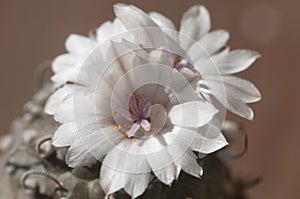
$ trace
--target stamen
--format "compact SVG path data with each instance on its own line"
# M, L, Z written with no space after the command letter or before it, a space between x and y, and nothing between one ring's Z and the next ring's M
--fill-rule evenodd
M188 61L185 59L181 58L181 57L176 55L168 49L166 48L162 48L162 51L167 54L168 57L173 66L174 70L178 71L179 72L193 75L194 73L188 66Z
M150 127L150 123L146 120L144 119L140 122L140 126L142 126L144 130L149 131L151 126Z
M130 96L129 107L129 111L125 110L122 108L119 109L119 113L124 117L130 121L135 123L132 124L132 123L126 126L130 129L124 133L128 137L134 137L134 136L139 130L142 127L143 130L148 131L151 129L150 119L151 105L151 101L149 96L145 94L134 94ZM120 125L116 125L115 128L120 131L122 129Z
M134 123L130 129L128 135L128 137L133 137L136 132L138 131L141 126L139 123Z
M133 113L134 115L138 115L139 111L137 106L137 102L135 97L133 94L130 98L130 102L129 103L130 109Z
M126 130L125 134L128 138L129 132L130 131L127 131Z
M121 130L121 126L120 125L116 125L115 127L119 132Z

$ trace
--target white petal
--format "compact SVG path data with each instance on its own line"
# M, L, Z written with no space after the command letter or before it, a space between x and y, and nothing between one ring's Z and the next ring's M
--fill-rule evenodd
M250 81L233 76L224 76L223 75L221 79L215 76L211 76L207 79L214 81L219 84L220 87L224 87L226 91L226 95L234 96L236 98L246 103L251 103L259 101L261 99L261 95L259 91Z
M96 160L100 161L103 157L113 149L119 143L124 139L124 135L120 132L116 130L114 126L110 126L103 128L101 128L98 123L93 123L86 125L81 126L77 122L76 127L76 134L77 138L76 142L72 144L68 151L66 156L66 160L67 164L71 167L77 167L84 166Z
M123 38L134 43L135 39L134 35L127 31L125 27L122 23L118 18L115 18L113 22L108 21L104 23L96 30L97 32L97 39L98 41L101 45L101 50L104 56L105 55L107 54L107 50L110 45L110 42L108 41L114 41L121 42Z
M56 147L61 147L70 146L75 143L78 137L77 132L76 124L72 123L64 123L56 130L52 138L52 144Z
M163 135L167 144L167 146L165 147L171 156L173 160L176 167L176 174L175 179L178 179L181 170L183 170L191 175L192 175L196 177L200 177L202 174L202 169L196 160L197 158L190 148L193 142L194 138L193 134L197 134L195 132L193 133L189 132L191 131L189 128L189 131L184 128L175 126L170 133L167 133ZM195 127L195 131L197 130Z
M138 38L140 43L146 48L158 48L162 46L167 46L166 41L167 38L164 35L162 31L156 23L144 12L138 8L132 5L128 5L119 3L120 4L115 4L114 7L115 14L128 30L132 31L133 34L137 35Z
M100 78L101 80L101 75L102 75L107 66L107 63L105 62L103 57L101 53L102 48L100 47L98 48L97 48L89 55L88 59L84 61L85 62L80 65L81 67L80 76L76 79L75 83L81 84L91 88L92 89L96 88L98 86L99 80Z
M115 108L122 107L127 110L127 95L132 92L132 83L137 76L130 75L129 71L133 68L133 59L139 54L134 51L137 48L136 45L128 47L130 46L126 45L130 42L123 42L110 42L111 44L108 50L107 57L106 57L108 64L105 71L103 72L102 76L99 80L97 87L99 90L98 92L102 94L105 97L111 97L111 105ZM139 52L140 47L138 47Z
M193 142L192 146L191 146L193 150L199 152L203 154L207 154L212 153L228 145L228 143L220 130L216 126L209 124L199 128Z
M160 133L159 138L160 143L163 147L155 153L151 154L148 154L148 157L156 156L162 158L158 163L162 169L161 169L155 174L160 180L163 179L166 184L170 185L174 179L178 179L181 169L193 176L198 177L202 176L202 168L198 164L196 160L197 158L190 148L192 145L194 138L197 133L197 128L193 129L196 131L192 132L190 128L188 129L184 128L176 126L172 128L171 132L165 133ZM152 146L156 146L152 142ZM172 165L175 164L175 167Z
M150 178L150 173L147 173L143 174L132 174L130 178L130 180L124 188L127 193L131 196L133 197L131 198L136 198L144 193L149 184Z
M177 178L177 172L178 174L176 167L174 163L175 161L171 156L167 150L162 150L160 153L156 154L151 154L147 155L147 159L152 169L155 176L163 183L170 186L175 178L176 180Z
M64 100L68 97L72 95L75 91L76 89L76 92L79 92L82 88L78 86L74 85L66 85L56 91L49 97L45 106L45 107L44 111L48 114L53 115L56 111L58 107L63 101Z
M57 87L62 85L66 83L66 82L70 82L79 84L84 85L89 85L89 80L88 73L85 71L77 67L71 67L67 68L63 68L56 73L51 77L51 80L55 83Z
M82 92L78 91L80 92L75 92L67 98L58 104L56 111L54 115L54 119L62 123L71 122L75 122L77 123L81 121L87 121L91 120L93 121L96 119L100 120L99 116L101 116L101 114L98 109L95 108L93 104L94 100L93 97L95 96L92 94L88 94L88 91ZM109 114L105 115L109 118Z
M120 20L116 18L113 22L107 21L102 24L97 30L97 39L99 42L100 43L104 42L107 40L112 38L125 31L126 31L125 27L124 26L120 21Z
M77 54L84 54L88 53L95 48L97 44L96 40L91 39L87 37L82 36L80 35L72 34L67 38L66 43L66 49L70 52Z
M69 54L64 54L57 56L54 60L52 64L52 69L55 73L62 69L67 68L74 67L78 64L79 60L78 56L73 55L68 53Z
M197 159L198 159L196 155L191 151L186 151L178 160L177 158L175 165L176 163L177 167L181 169L187 173L195 177L199 178L203 175L203 171L200 165L198 164Z
M204 35L199 41L194 43L188 51L188 55L193 59L191 60L197 60L202 57L207 57L212 54L215 53L225 46L229 38L229 34L227 31L223 30L216 30Z
M121 75L122 75L131 69L133 60L137 53L134 51L140 51L142 50L139 45L133 43L127 42L124 39L123 42L111 42L111 45L108 50L107 56L106 58L108 63L112 63L109 67L114 67L115 73L120 70ZM128 45L132 45L133 46L128 46ZM118 70L116 69L115 68L119 68Z
M166 112L163 106L159 104L155 104L153 105L152 105L150 113L151 122L151 126L150 133L155 134L161 131L163 128L166 122L167 116L166 117Z
M208 10L203 6L193 6L184 14L181 22L180 33L179 38L181 46L183 49L188 50L195 41L197 41L205 34L209 31L211 26L210 17Z
M228 55L230 51L229 47L228 47L223 50L217 53L210 56L211 57L204 56L206 57L201 57L197 60L194 60L194 66L199 72L204 79L205 79L209 76L214 75L219 75L223 74L221 73L219 68L216 64L217 61L222 59Z
M156 136L148 138L143 145L143 150L149 164L155 176L162 182L167 185L171 185L172 181L177 178L177 172L178 174L176 167L174 163L175 161L167 149L167 144L164 138L161 134L157 134Z
M107 195L114 193L125 187L125 186L128 182L130 178L129 174L124 172L117 171L116 169L108 167L104 165L101 166L100 178L100 182L101 186Z
M174 24L170 19L163 15L157 12L150 12L149 15L152 20L159 26L162 28L163 32L164 32L170 36L170 37L176 41L177 41L177 33L176 28Z
M174 156L174 159L178 159L182 154L188 151L187 149L199 152L205 154L212 153L222 148L228 144L225 138L222 134L219 128L210 123L198 128L187 128L175 126L169 136L175 134L175 138L170 144L168 140L169 145L170 153L174 154L174 151L178 151L176 156ZM175 148L179 148L179 150Z
M124 140L109 153L108 153L103 162L101 169L100 178L100 183L107 195L115 192L125 187L125 191L129 194L134 198L135 198L142 194L148 186L150 178L150 174L151 170L144 155L142 151L141 152L142 147L128 139L124 139Z
M62 123L76 122L75 121L74 112L73 101L73 97L68 97L68 98L60 102L57 106L54 113L54 119L59 122Z
M207 102L197 101L192 101L194 102L189 102L177 105L172 108L169 114L172 123L176 125L190 127L198 127L203 125L209 122L218 111L213 105Z
M87 166L96 162L97 160L87 149L80 141L81 140L77 140L76 142L71 145L66 154L65 160L67 165L70 167L75 168L84 167L82 166Z
M244 102L239 98L238 98L235 96L229 95L226 93L224 85L220 85L220 83L218 83L212 80L206 80L211 90L211 92L224 107L230 111L234 113L250 120L252 120L254 115L252 109Z
M243 71L249 67L256 59L260 57L260 54L254 51L248 50L232 50L234 51L230 51L227 55L213 60L218 67L222 75L223 74L231 74Z
M164 28L173 29L171 30L176 30L174 23L168 18L160 13L156 12L150 12L149 15L152 20L159 26Z
M230 111L245 118L249 120L253 120L254 115L253 111L247 104L242 102L239 100L235 98L228 97L227 100L227 106L226 108Z

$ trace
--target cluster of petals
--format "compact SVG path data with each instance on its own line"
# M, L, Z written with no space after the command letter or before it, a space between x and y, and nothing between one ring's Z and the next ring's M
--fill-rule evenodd
M260 93L251 82L232 75L248 68L259 56L257 52L246 50L236 50L230 51L226 44L229 38L228 32L224 30L210 30L211 26L210 15L204 6L194 6L184 13L178 32L172 21L163 15L155 12L147 13L132 5L116 4L114 10L116 17L113 22L106 22L97 29L95 35L87 37L71 34L66 41L67 54L59 55L53 62L52 68L54 72L52 79L57 89L50 97L44 110L62 124L53 135L53 145L57 147L68 147L66 162L70 167L81 167L101 161L100 182L107 195L123 189L134 198L140 196L148 186L152 173L163 183L169 185L178 178L181 170L200 179L203 172L201 167L197 162L197 154L209 154L222 148L228 144L221 132L222 122L219 106L248 119L253 119L253 111L247 104L260 100Z

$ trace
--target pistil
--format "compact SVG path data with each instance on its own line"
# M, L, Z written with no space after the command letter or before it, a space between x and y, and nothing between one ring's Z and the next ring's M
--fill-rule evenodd
M130 127L130 129L125 133L127 137L134 137L134 136L138 131L141 127L144 131L150 131L151 127L150 121L151 101L150 97L147 95L138 96L138 100L134 94L132 94L129 101L129 111L123 110L119 110L118 112L122 114L122 115L133 123ZM118 126L116 127L118 130L122 127Z

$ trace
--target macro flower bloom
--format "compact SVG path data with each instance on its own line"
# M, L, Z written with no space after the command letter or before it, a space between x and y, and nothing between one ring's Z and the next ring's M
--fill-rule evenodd
M181 22L179 32L177 32L175 26L172 21L160 13L152 12L147 14L133 5L117 4L115 7L115 13L117 17L122 23L127 30L145 30L136 32L138 42L145 46L153 45L149 41L155 43L164 37L157 37L158 31L149 31L149 27L154 28L160 28L170 42L164 46L169 55L174 53L173 57L179 57L179 66L183 68L178 70L185 70L184 64L190 62L198 71L202 77L199 82L198 90L201 94L213 96L227 109L232 112L250 120L253 119L253 110L246 104L260 101L261 95L257 88L250 82L244 79L239 78L231 75L247 69L260 55L257 52L243 49L230 51L226 44L229 38L229 33L225 30L215 30L210 32L211 26L210 14L204 6L194 6L184 13ZM174 46L179 49L174 50ZM178 55L178 52L183 53Z
M101 45L92 52L83 63L76 79L66 79L66 83L51 96L46 105L45 110L48 114L52 114L56 120L62 124L55 133L53 137L53 145L57 147L69 147L66 156L66 163L72 167L79 167L91 164L98 160L102 162L100 177L100 182L107 195L123 189L134 198L142 194L149 184L151 172L162 182L169 185L179 176L181 170L196 177L200 177L203 171L197 161L196 151L202 154L212 153L228 144L218 128L212 123L213 117L219 112L211 103L200 98L194 91L200 75L191 68L189 74L183 75L178 70L174 70L174 64L162 49L154 49L149 52L134 43L124 40L120 42L110 41L105 59L103 55L103 50Z
M136 42L147 48L163 48L176 59L180 58L181 64L189 62L198 70L202 77L198 86L198 90L201 95L208 95L213 96L228 110L243 117L252 120L254 115L252 109L246 104L256 102L261 99L261 95L258 90L250 81L233 76L233 74L246 70L256 59L260 57L259 53L249 50L241 49L230 51L226 44L229 38L229 33L225 30L215 30L210 32L211 26L210 16L208 10L203 6L192 6L182 17L179 33L172 21L160 13L152 12L148 14L133 5L119 4L115 4L114 9L117 18L112 22L106 22L96 30L96 36L86 37L73 34L67 39L66 44L67 54L61 55L56 58L53 63L53 70L56 74L51 78L58 86L66 82L66 79L75 78L80 70L80 65L88 55L97 45L105 43L108 39L118 41L124 37L129 41ZM103 51L108 48L103 46Z
M204 6L194 6L184 14L178 33L171 20L160 14L154 12L147 14L135 6L122 4L115 4L114 9L117 18L112 22L106 22L96 30L96 34L86 37L72 34L66 41L67 53L59 56L54 60L52 67L55 74L52 79L57 89L48 100L45 109L46 113L51 114L61 125L53 136L53 145L57 147L69 147L66 156L66 162L71 167L82 167L101 160L100 183L107 195L123 189L134 198L142 194L149 184L151 173L162 182L169 185L179 176L181 170L196 177L200 177L203 171L197 162L196 152L202 155L208 154L228 145L220 130L222 123L213 98L217 99L225 108L245 118L253 119L253 112L247 104L258 101L261 94L251 82L230 75L246 69L259 57L258 53L248 50L237 50L231 51L225 46L229 37L228 31L222 30L210 31L210 15Z

